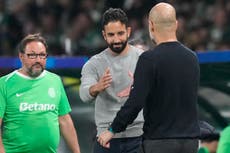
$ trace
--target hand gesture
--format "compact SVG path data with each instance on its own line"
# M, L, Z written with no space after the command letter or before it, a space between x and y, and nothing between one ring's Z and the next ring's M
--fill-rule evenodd
M113 133L108 130L107 130L103 132L98 136L97 142L98 141L103 147L108 148L110 148L110 143L109 142L112 138L114 135Z
M99 92L104 90L110 86L112 81L112 77L110 71L110 70L111 69L107 68L97 84L97 87Z
M125 97L129 96L129 95L131 88L132 83L133 85L134 76L133 78L133 74L130 70L128 73L128 75L131 79L132 81L131 85L124 89L118 93L117 94L118 97Z
M110 70L111 69L107 68L104 73L96 84L90 87L90 94L95 97L97 96L97 94L101 92L102 91L103 91L110 86L112 81L112 77L110 71Z

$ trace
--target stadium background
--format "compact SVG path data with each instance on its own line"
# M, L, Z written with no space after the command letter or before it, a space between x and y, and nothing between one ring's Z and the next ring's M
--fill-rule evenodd
M153 5L162 0L76 0L20 0L20 4L17 0L0 0L0 76L8 73L21 66L17 56L16 47L18 43L26 34L39 32L47 38L49 47L49 56L47 65L47 69L62 76L68 96L73 110L71 114L78 132L81 149L83 153L91 153L94 139L96 134L94 122L94 104L84 104L80 99L78 93L80 73L82 65L86 62L89 57L99 52L106 47L106 45L101 35L100 19L104 10L110 7L119 7L124 9L127 13L129 17L129 23L132 28L132 34L130 39L130 43L141 46L146 49L154 46L150 41L148 37L147 18L147 14ZM230 81L229 77L230 59L230 23L229 19L230 11L230 1L226 0L169 0L168 2L176 6L179 25L178 34L178 39L196 52L199 58L201 69L201 83L199 91L199 116L201 120L206 120L220 131L230 122ZM62 140L58 153L69 152Z

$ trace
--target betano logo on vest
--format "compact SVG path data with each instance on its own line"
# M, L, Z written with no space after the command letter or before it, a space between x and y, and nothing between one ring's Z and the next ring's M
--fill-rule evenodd
M24 102L20 104L19 110L20 112L27 111L48 111L52 110L51 111L55 110L56 106L55 104L43 104L35 103L31 104L26 102Z

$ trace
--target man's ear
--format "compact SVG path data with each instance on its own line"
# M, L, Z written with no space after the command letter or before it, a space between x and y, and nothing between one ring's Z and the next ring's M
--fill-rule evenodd
M149 22L149 30L152 32L154 32L154 25L152 21L150 19Z
M176 30L178 27L178 21L176 19Z
M21 58L22 60L23 54L23 53L19 52L18 56L20 60Z
M131 27L127 27L127 31L128 39L130 37L131 33Z
M104 39L106 40L106 34L104 30L102 30L102 34Z

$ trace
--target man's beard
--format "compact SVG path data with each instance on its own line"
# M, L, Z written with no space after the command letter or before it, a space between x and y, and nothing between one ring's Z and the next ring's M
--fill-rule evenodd
M127 44L127 39L126 41L118 43L114 43L108 44L109 48L114 52L118 54L120 54L125 48ZM116 45L120 45L120 47L115 47L113 46L118 46Z
M28 72L27 72L29 76L33 78L38 77L44 70L44 68L41 64L37 63L33 65L28 69ZM37 66L38 64L40 66L40 70L36 70L36 72L33 67Z

